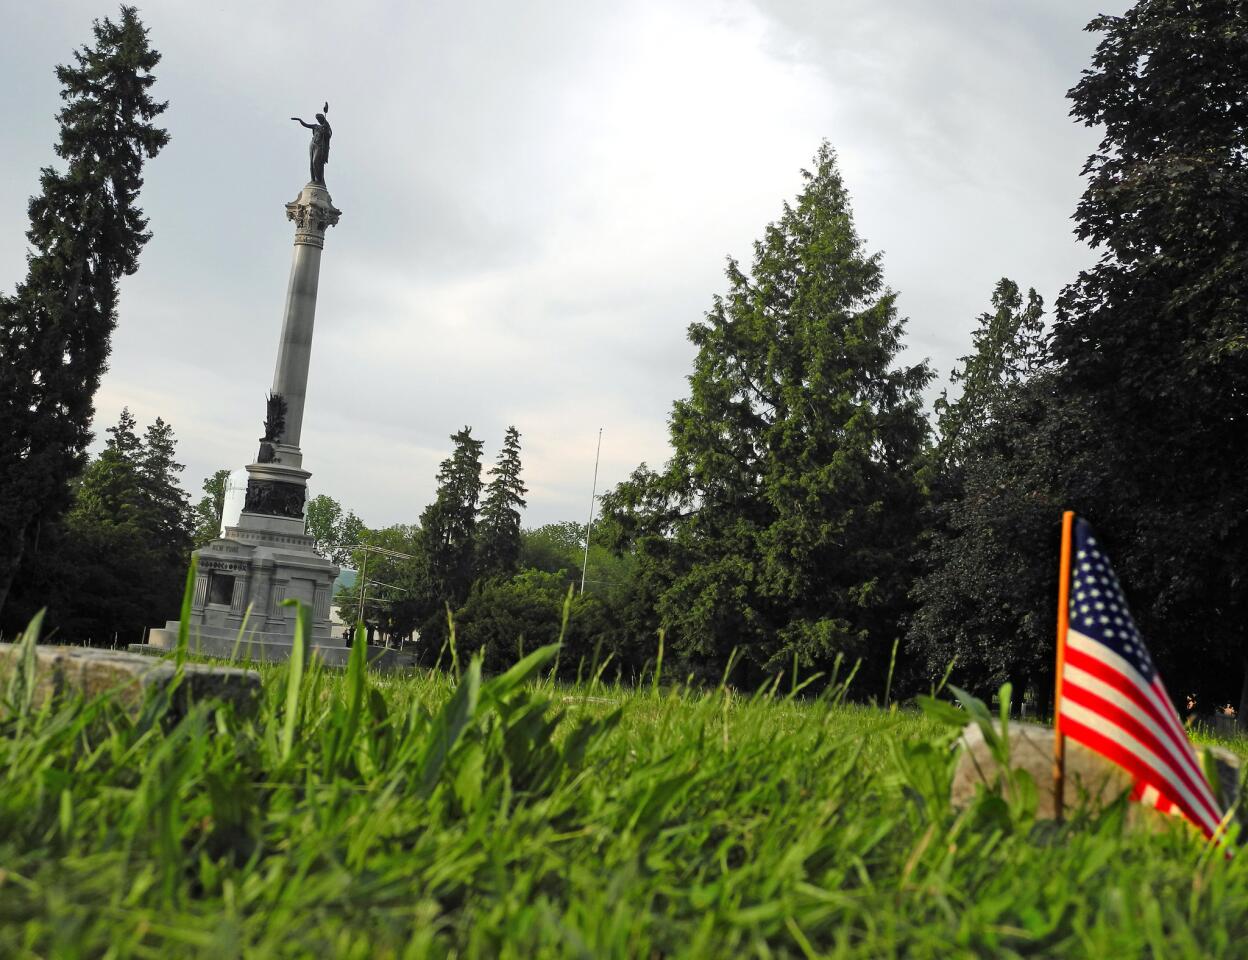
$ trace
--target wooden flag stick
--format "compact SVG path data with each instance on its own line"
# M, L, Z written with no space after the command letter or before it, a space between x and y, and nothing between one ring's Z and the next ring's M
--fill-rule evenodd
M1061 726L1061 703L1065 654L1069 619L1069 592L1071 576L1071 555L1074 512L1067 511L1063 513L1058 596L1055 691L1054 706L1054 763L1053 767L1055 819L1060 822L1063 818L1064 809L1064 737Z

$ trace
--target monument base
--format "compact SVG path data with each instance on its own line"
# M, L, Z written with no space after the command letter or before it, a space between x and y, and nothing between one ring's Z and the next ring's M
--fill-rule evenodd
M339 566L317 555L302 516L281 516L250 512L243 508L236 526L226 526L222 536L196 552L197 572L193 591L189 627L191 650L205 655L270 660L286 659L293 645L297 609L284 601L297 600L307 608L310 645L329 662L344 660L350 644L343 636L331 637L330 604ZM176 647L179 621L169 621L164 628L150 630L148 644L160 650ZM273 472L273 467L253 465L248 468L251 474Z

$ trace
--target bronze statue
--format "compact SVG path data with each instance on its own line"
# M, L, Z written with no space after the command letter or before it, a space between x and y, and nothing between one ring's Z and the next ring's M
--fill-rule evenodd
M288 406L287 402L281 394L268 393L266 404L266 418L263 425L264 433L261 442L278 442L285 429Z
M326 119L325 115L328 111L328 103L325 102L322 112L316 114L317 124L310 124L297 117L291 117L304 127L312 131L312 137L309 149L311 181L325 187L324 169L329 157L329 148L332 130Z

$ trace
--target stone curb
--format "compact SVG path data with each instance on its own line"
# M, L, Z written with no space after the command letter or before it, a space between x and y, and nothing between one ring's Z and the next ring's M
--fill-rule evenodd
M163 690L173 680L176 671L172 662L134 653L77 646L37 645L35 649L35 682L33 702L36 706L66 696L80 695L88 699L109 694L131 714L137 714L149 692ZM258 672L233 667L188 663L184 667L183 681L171 709L175 715L183 715L190 703L215 699L231 704L239 715L254 716L260 704L261 682ZM20 649L16 644L0 643L0 691L6 688L19 660Z

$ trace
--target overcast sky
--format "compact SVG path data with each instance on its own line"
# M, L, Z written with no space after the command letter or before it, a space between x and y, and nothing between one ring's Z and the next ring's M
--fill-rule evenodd
M597 429L604 427L599 491L623 479L641 460L657 466L668 458L667 419L672 400L686 393L693 352L684 332L724 287L725 257L749 261L752 243L795 193L823 138L837 149L860 232L909 318L907 360L929 358L943 382L1001 275L1037 289L1048 303L1092 256L1073 239L1070 217L1081 188L1079 170L1098 135L1070 121L1065 94L1088 63L1097 38L1082 29L1097 12L1121 13L1125 1L869 0L467 2L157 2L139 5L161 60L154 95L168 101L169 146L148 166L141 200L154 231L136 275L124 281L110 367L96 400L98 435L127 404L143 425L159 414L174 426L191 494L214 468L244 466L255 454L276 354L294 235L282 209L307 180L307 133L288 117L310 117L328 99L334 134L326 181L343 218L326 239L302 444L313 493L330 493L374 526L417 520L454 431L468 423L492 461L508 423L521 430L530 526L587 515ZM109 2L3 0L6 29L0 33L0 288L9 291L24 274L26 203L52 153L59 88L52 69L89 38L92 18L117 14Z

